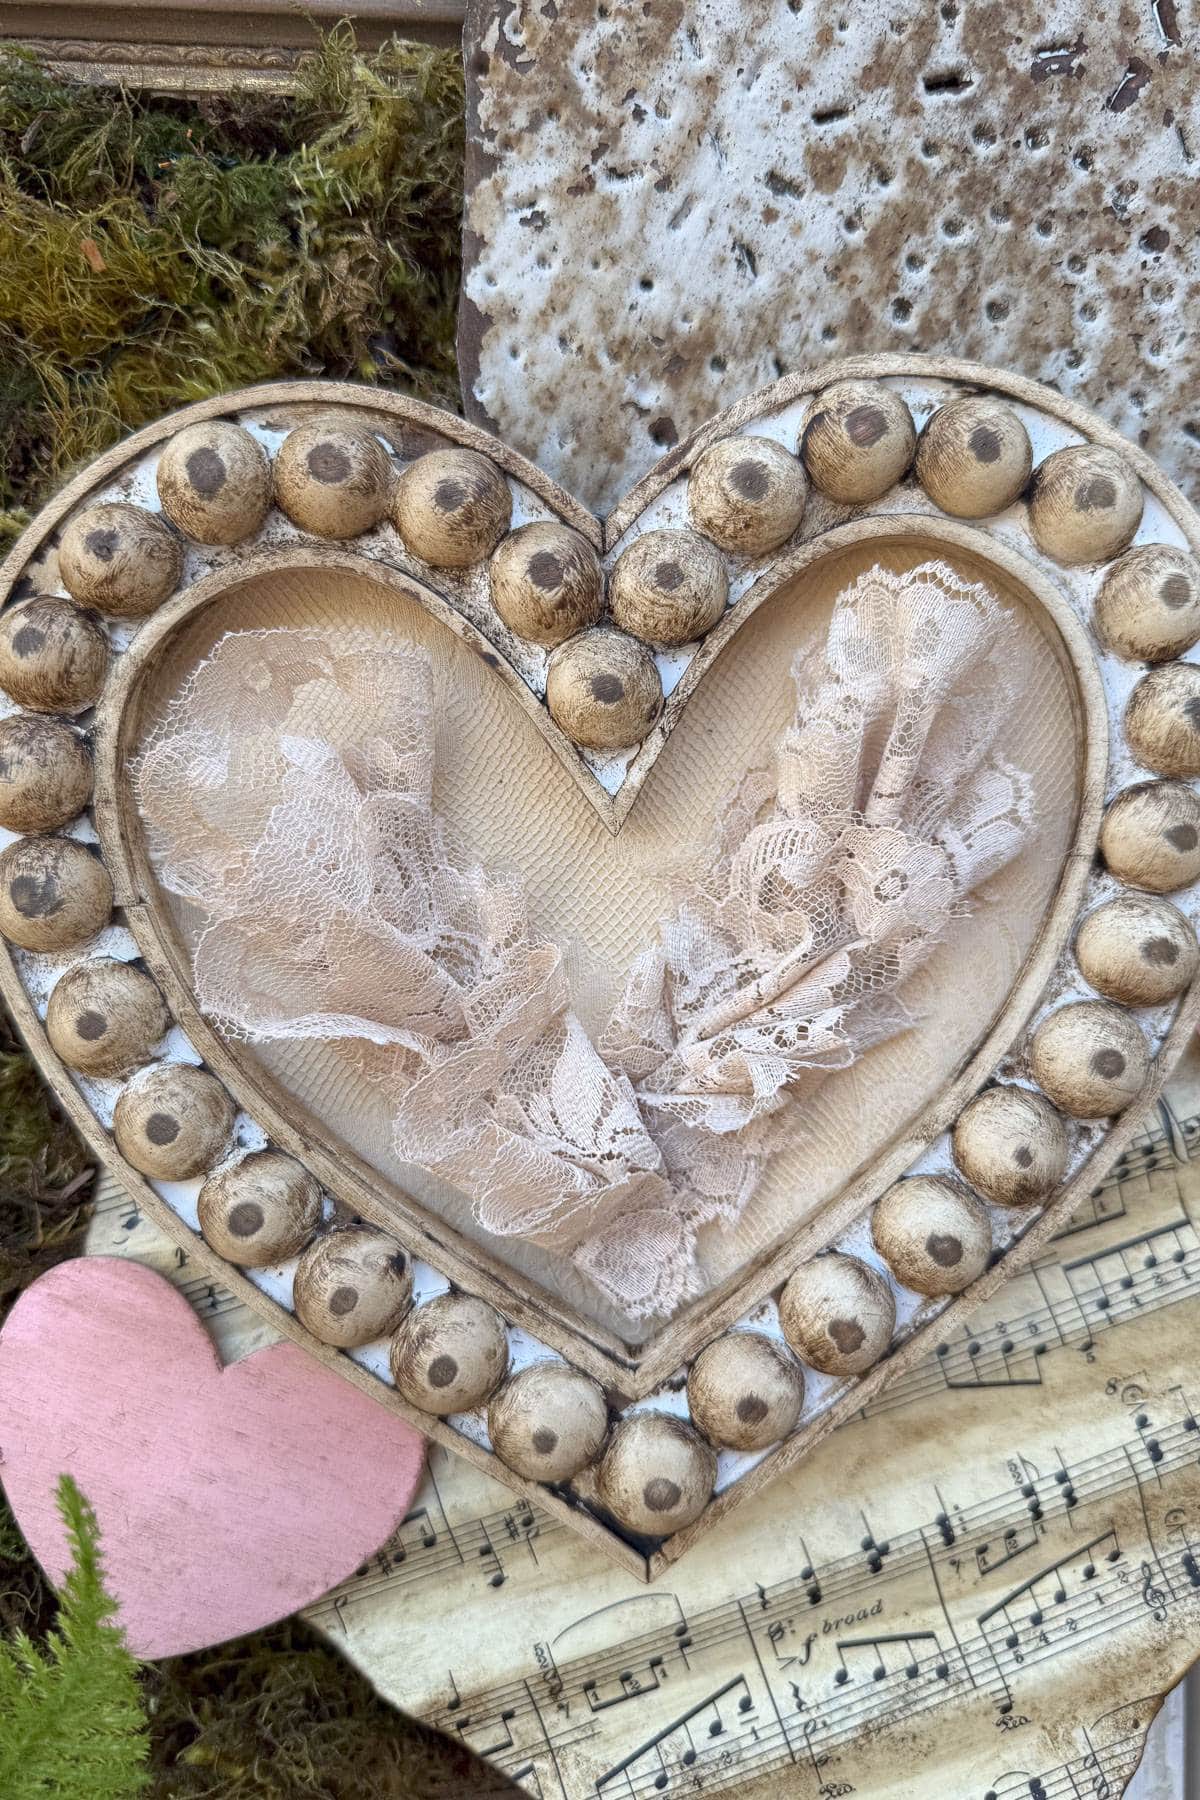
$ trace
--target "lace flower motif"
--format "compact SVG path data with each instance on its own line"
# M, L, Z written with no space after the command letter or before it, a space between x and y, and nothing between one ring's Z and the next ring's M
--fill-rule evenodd
M425 654L384 641L338 650L318 634L283 630L227 634L197 670L146 745L133 774L162 882L203 912L194 973L198 1005L228 1033L253 1042L311 1037L337 1041L388 1096L396 1155L427 1168L471 1196L480 1225L495 1236L523 1236L565 1255L632 1321L664 1316L702 1288L697 1234L741 1217L774 1150L798 1127L798 1100L812 1084L910 1023L898 991L932 951L971 890L1019 851L1032 819L1028 779L992 752L1012 697L1004 671L1004 611L987 591L934 562L899 577L875 569L836 600L823 653L796 665L797 707L770 770L750 774L731 797L702 879L685 890L635 963L597 1045L573 1013L559 948L534 936L519 884L453 845L432 809L432 676Z

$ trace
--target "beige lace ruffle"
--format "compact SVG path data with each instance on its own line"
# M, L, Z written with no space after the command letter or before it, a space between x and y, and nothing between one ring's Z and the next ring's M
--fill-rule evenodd
M533 935L519 883L449 842L433 809L433 696L427 656L384 639L343 651L320 634L282 630L227 634L180 692L133 768L137 794L161 881L203 913L193 968L198 1005L228 1034L246 1040L337 1039L387 1095L397 1156L431 1170L471 1197L480 1226L497 1237L520 1235L569 1256L631 1320L664 1315L698 1290L697 1232L739 1218L774 1147L798 1126L805 1087L910 1023L897 990L932 950L967 894L1015 854L1030 827L1029 781L990 752L1011 695L1004 671L1004 612L983 587L965 585L942 563L900 577L874 570L837 599L823 656L795 670L798 709L771 770L749 776L729 803L703 877L683 884L656 939L635 961L598 1045L573 1013L560 948Z

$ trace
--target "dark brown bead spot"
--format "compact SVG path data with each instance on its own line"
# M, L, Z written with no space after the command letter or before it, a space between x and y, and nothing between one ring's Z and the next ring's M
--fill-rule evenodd
M18 657L25 658L35 654L44 648L46 640L44 632L28 623L18 628L12 639L12 649Z
M531 1442L534 1449L540 1455L549 1456L556 1449L558 1442L558 1434L548 1427L542 1426L537 1428L532 1432Z
M770 480L768 470L761 462L745 458L734 465L730 474L730 483L733 489L740 497L753 502L761 501L769 492Z
M108 1028L108 1021L102 1013L91 1008L80 1013L75 1020L76 1035L84 1042L95 1042L105 1035Z
M97 528L89 532L85 539L85 546L88 551L97 561L106 564L111 561L119 546L120 536L116 529L111 528Z
M760 1424L767 1416L769 1409L767 1402L755 1394L746 1394L739 1399L735 1408L736 1415L739 1421L748 1425Z
M145 1134L149 1142L158 1146L166 1146L175 1141L179 1135L180 1129L179 1121L173 1116L165 1112L155 1111L146 1119Z
M625 696L624 684L619 677L611 673L598 673L590 678L589 687L593 698L599 703L609 705L619 703Z
M664 1477L656 1477L647 1482L643 1489L643 1500L648 1510L654 1513L660 1513L670 1511L678 1505L682 1497L682 1491L674 1481Z
M249 1238L262 1229L264 1222L264 1214L260 1204L250 1201L241 1201L231 1209L228 1218L228 1227L231 1234L240 1238Z
M663 592L673 592L682 584L684 577L683 571L678 562L668 559L659 562L655 567L654 576L656 586Z
M1194 730L1200 730L1200 696L1188 699L1185 703L1182 710L1189 726Z
M1023 1144L1016 1147L1013 1152L1013 1161L1020 1169L1027 1169L1032 1166L1034 1159L1033 1153L1029 1146Z
M445 1389L454 1382L458 1374L458 1363L452 1356L443 1353L435 1357L429 1366L427 1377L430 1386L435 1389Z
M1095 1051L1090 1060L1090 1067L1095 1074L1104 1080L1115 1080L1124 1073L1126 1066L1126 1057L1112 1046Z
M864 405L853 408L847 415L845 421L845 430L850 442L858 448L870 448L885 436L888 428L886 417L878 406Z
M223 458L210 446L201 446L190 453L185 464L189 482L199 497L208 500L214 498L225 484L227 473Z
M1191 594L1191 584L1185 574L1177 572L1168 576L1159 586L1159 596L1163 604L1170 610L1179 610L1190 602Z
M982 424L976 426L970 434L968 441L970 449L978 462L982 464L990 464L999 460L1003 448L999 433L993 428Z
M546 592L552 591L563 584L563 567L558 557L553 551L539 550L530 558L527 568L529 578L533 585Z
M960 1239L954 1235L933 1233L926 1238L926 1250L933 1261L940 1267L951 1268L960 1263L963 1255L963 1247Z
M403 1277L407 1268L407 1257L403 1251L397 1251L388 1257L388 1266L395 1275Z
M862 1346L865 1340L865 1332L860 1324L852 1320L837 1318L830 1322L827 1328L828 1334L840 1354L846 1356L855 1354Z
M434 491L433 501L436 508L447 514L457 512L467 501L467 491L462 482L454 478L446 477L438 481Z
M1168 936L1156 936L1143 941L1140 948L1143 960L1155 967L1171 967L1178 961L1179 951L1177 944Z
M356 1288L348 1284L336 1287L329 1299L329 1313L335 1317L342 1317L351 1312L357 1305L359 1294Z
M323 441L311 447L306 458L308 470L315 480L326 485L337 485L345 482L351 474L351 461L345 450L340 446L329 441Z
M13 906L24 918L50 918L62 908L63 898L56 878L51 872L38 876L25 874L16 876L9 885L9 893Z
M1168 828L1164 833L1165 840L1177 851L1186 852L1194 850L1200 840L1196 827L1190 824L1181 824Z
M1079 512L1086 513L1096 510L1108 509L1114 505L1117 497L1115 485L1110 477L1103 475L1095 475L1080 483L1075 491L1075 507Z

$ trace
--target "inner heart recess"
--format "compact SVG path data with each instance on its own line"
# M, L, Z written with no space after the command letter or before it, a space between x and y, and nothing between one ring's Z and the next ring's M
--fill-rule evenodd
M933 545L898 533L833 551L784 585L739 628L690 698L617 836L613 836L481 656L421 606L362 570L296 569L264 573L231 587L178 630L143 682L142 737L154 726L183 680L225 632L273 628L387 632L429 651L437 699L435 803L455 837L486 865L515 868L528 894L532 923L565 950L576 1011L595 1037L633 958L653 937L668 900L664 877L705 850L727 796L746 771L768 764L794 709L793 658L823 642L834 600L858 575L878 565L900 573L928 559ZM965 581L984 581L1012 611L1013 686L1021 696L996 747L1033 776L1035 821L1028 847L975 894L971 909L902 993L918 1024L821 1083L792 1145L778 1153L736 1228L709 1227L703 1238L703 1271L710 1293L789 1238L928 1108L994 1025L1052 908L1079 819L1078 687L1053 624L1015 576L953 543L936 549ZM470 1198L394 1155L386 1102L348 1064L336 1045L308 1041L238 1047L307 1112L318 1135L348 1146L392 1184L574 1310L630 1342L640 1336L564 1258L528 1242L485 1234L473 1219ZM199 923L186 904L160 888L156 900L190 949Z

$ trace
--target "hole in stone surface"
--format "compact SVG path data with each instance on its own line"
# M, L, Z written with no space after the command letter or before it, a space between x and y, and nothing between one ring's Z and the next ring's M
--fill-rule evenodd
M847 107L842 106L835 106L827 108L813 110L810 116L813 124L819 128L843 120L849 116Z
M962 68L927 73L922 78L922 83L925 93L932 96L951 96L960 95L970 90L974 84L974 77Z

